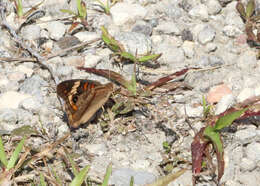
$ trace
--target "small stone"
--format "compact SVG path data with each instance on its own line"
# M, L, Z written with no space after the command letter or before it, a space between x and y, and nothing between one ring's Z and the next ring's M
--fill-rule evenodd
M145 55L151 52L152 47L152 43L150 37L144 35L144 34L133 32L120 32L119 34L115 35L115 39L119 41L124 47L127 52L129 52L134 55L135 55L137 51L138 56L139 55Z
M207 96L207 102L211 104L216 103L220 101L222 97L226 96L224 95L232 94L232 92L229 87L225 84L221 84L211 88L208 93Z
M245 171L251 171L255 169L256 165L256 163L250 159L246 158L242 158L241 160L241 164L240 165L242 170Z
M184 29L183 31L182 29L181 35L182 41L187 41L185 40L189 41L193 41L193 35L190 30L186 29Z
M255 92L253 88L247 88L243 89L237 97L237 100L239 103L244 101L249 98L255 96Z
M64 49L72 47L80 43L79 39L77 37L73 36L68 36L60 38L57 42L58 46L62 49ZM80 31L79 33L81 33Z
M33 73L33 69L27 66L23 65L20 65L16 67L16 70L25 74L26 74L27 77L31 77L31 76Z
M20 107L33 113L37 113L40 109L40 105L38 104L37 100L34 99L36 98L30 97L26 99L25 99L22 101L21 102L19 105L20 105Z
M122 25L127 23L128 22L132 22L139 19L141 20L142 19L146 16L147 12L147 10L141 6L137 4L121 3L116 3L110 10L111 15L114 23L117 25Z
M178 27L174 22L168 21L164 21L160 23L159 24L155 29L155 31L159 32L160 34L160 32L166 34L172 34L177 36L180 35L181 32L180 31Z
M176 67L182 67L184 63L183 63L185 59L184 52L182 48L175 47L171 47L166 44L165 46L164 44L165 49L161 48L159 48L159 53L163 53L161 60L162 60L172 68L170 69L176 69Z
M219 66L224 64L224 62L222 58L218 56L209 56L210 67L211 66Z
M73 71L73 67L71 66L58 66L56 70L57 77L58 76L70 77L72 75Z
M186 57L188 58L192 58L194 56L195 52L194 50L195 46L194 42L190 41L184 41L183 46L182 44L182 48Z
M246 152L245 152L248 158L250 159L257 164L258 162L259 164L260 158L260 143L254 142L250 144L249 144L246 149Z
M83 32L79 32L73 36L77 37L81 42L88 42L93 40L98 39L101 37L100 35L94 32L85 31Z
M206 5L202 4L200 4L194 7L189 11L189 15L194 18L197 18L203 21L208 21L209 17L208 12Z
M80 56L69 56L64 58L63 58L65 66L66 65L68 65L76 67L80 67L84 66L85 61L84 57Z
M138 21L133 27L131 31L133 32L140 33L145 34L143 35L150 36L152 34L153 28L152 30L152 25L147 23L143 21Z
M240 143L244 144L248 144L251 141L256 137L256 128L254 126L241 130L237 131L235 135L236 137L240 142Z
M257 64L258 62L256 58L256 54L255 52L251 50L248 50L246 51L241 54L236 62L237 66L241 69L243 70L247 70L252 69L257 67Z
M12 108L14 109L18 108L18 106L22 100L23 100L30 97L31 96L27 94L23 94L18 92L13 91L9 91L7 92L6 92L2 94L0 94L0 109Z
M37 25L29 25L27 26L22 29L22 32L23 38L28 40L33 41L39 38L40 38L41 28Z
M217 45L214 43L210 43L212 42L206 44L206 50L208 53L213 52L217 50Z
M190 105L187 105L186 108L186 112L188 117L201 117L203 114L203 108L202 106L198 106L194 107Z
M156 178L154 175L148 172L141 171L137 171L130 169L125 168L121 168L121 169L114 170L109 180L109 184L113 184L117 186L122 186L129 185L131 177L132 175L134 178L134 183L137 185L145 185L153 182Z
M66 27L62 22L58 21L51 21L53 22L49 22L47 25L47 30L48 30L50 34L50 38L55 40L59 40L60 39L64 36L66 29Z
M87 53L85 56L85 60L84 67L89 67L91 68L96 66L102 59L102 57L97 55L92 55L94 54Z
M207 2L206 0L206 5L208 9L208 13L211 15L215 15L219 13L220 12L222 8L219 2L220 1L214 0L208 0Z
M21 72L12 72L7 75L7 76L9 80L14 81L21 81L25 79L25 74Z
M231 38L235 38L234 37L243 33L241 29L240 31L240 29L236 27L231 25L228 25L223 28L223 33L227 36Z
M213 41L215 37L216 33L215 29L214 29L210 26L206 26L203 30L199 32L198 39L199 42L204 45L205 44Z
M215 112L215 115L221 114L222 113L232 106L235 102L235 99L233 95L232 94L228 94L228 95L223 96L217 104Z
M16 127L12 126L15 125L17 121L17 117L16 110L14 109L9 109L3 108L5 109L0 109L0 129L3 130L11 131L12 130Z
M105 154L107 150L106 145L103 143L99 144L84 144L84 148L88 149L88 150L91 154L95 154L96 155L101 156Z

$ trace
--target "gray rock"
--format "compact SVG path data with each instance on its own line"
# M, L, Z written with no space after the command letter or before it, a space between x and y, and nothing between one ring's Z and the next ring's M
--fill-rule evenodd
M169 65L171 68L172 69L176 69L176 67L181 67L185 64L184 63L185 58L183 49L181 48L174 47L169 44L165 43L161 43L163 44L160 44L156 51L158 53L163 53L163 54L160 59L161 60L165 63Z
M30 98L25 99L22 101L21 102L19 105L20 107L24 109L33 113L37 113L39 110L41 106L40 105L34 97L30 97Z
M79 32L74 35L76 37L82 42L85 42L100 38L101 36L98 34L94 32L85 31L83 32Z
M239 165L241 165L241 169L244 171L251 171L256 168L256 163L250 159L246 158L242 158L241 160L241 164Z
M255 96L255 92L253 88L244 88L239 94L237 97L237 100L239 103L242 102L247 99L251 97Z
M22 83L20 87L20 91L25 93L33 95L37 100L38 101L41 103L43 102L43 99L41 91L41 87L46 86L49 84L39 76L37 75L33 75L33 76L27 79Z
M208 13L211 15L215 15L219 13L220 12L222 8L219 2L220 1L214 0L208 0L207 2L206 0L206 5L208 9Z
M152 25L152 23L150 24L143 21L139 21L134 24L136 25L133 25L133 29L132 27L131 32L134 32L144 34L144 35L149 36L151 35L153 30Z
M101 56L90 54L92 53L87 53L85 56L85 62L84 67L88 67L92 68L90 67L95 67L103 58Z
M178 25L171 21L164 21L160 23L159 24L155 29L155 31L160 32L158 33L168 34L172 34L177 36L180 35L181 32L179 28L178 29Z
M14 109L0 109L0 129L3 130L12 131L15 127L16 123L18 119L17 117L16 110Z
M182 44L182 48L186 57L188 58L192 58L194 56L195 52L195 46L194 42L190 41L184 41L183 46Z
M235 103L235 99L233 95L231 94L229 94L225 96L221 98L221 99L217 104L215 112L215 115L217 115L224 112L225 111L229 108Z
M115 35L115 39L119 41L124 46L126 50L134 55L135 55L137 51L138 56L139 55L147 54L147 53L151 52L152 47L152 43L149 37L145 36L144 34L132 32L120 32L119 34Z
M189 11L189 15L193 18L195 19L197 18L203 21L208 21L209 15L208 16L208 11L206 5L202 4L200 4L194 7Z
M147 12L147 10L143 7L138 4L120 3L116 3L110 10L110 11L114 24L118 25L122 25L128 22L132 22L139 19L141 20L142 19L146 16Z
M241 182L241 185L251 186L255 186L259 184L260 183L259 172L257 171L253 172L246 172L240 173L238 176L238 180L240 184Z
M56 73L56 75L60 77L60 76L63 77L70 77L72 75L73 71L73 67L71 66L57 66Z
M13 108L13 109L18 108L19 103L25 99L30 97L30 95L21 93L19 92L11 91L7 91L9 92L6 92L2 94L0 94L0 109Z
M105 154L107 150L106 145L103 143L99 143L101 144L86 144L85 148L88 149L89 152L96 155L101 156Z
M260 143L254 142L252 143L251 143L247 146L246 150L245 154L246 152L247 157L257 164L258 162L259 164L260 158Z
M231 25L228 25L223 28L223 33L227 36L233 38L238 35L243 33L241 29L240 31L240 29L236 27Z
M199 66L200 67L204 67L209 65L210 64L209 57L207 56L202 56L198 59L200 60L195 60L195 64Z
M28 40L33 41L39 38L40 38L41 28L37 25L29 25L27 26L22 29L22 32L23 38Z
M64 36L66 29L66 27L62 22L58 21L51 21L53 22L49 22L46 27L50 34L50 38L55 40L59 40L60 38Z
M225 26L234 26L241 30L245 29L244 28L244 24L243 21L239 15L237 11L228 11L227 15L225 17Z
M121 168L114 171L109 180L109 184L113 184L117 186L124 186L129 185L131 177L132 175L134 178L134 183L137 185L143 185L151 183L154 181L155 181L156 177L152 174L148 172L141 171L137 171L130 169L125 168Z
M214 40L216 33L215 29L214 28L210 26L205 26L203 30L199 32L198 36L198 40L200 43L204 45L205 44L209 42L212 42Z
M251 142L256 136L256 131L255 126L254 128L253 126L242 130L237 131L235 135L236 137L240 142L240 143L245 144L247 144Z
M219 66L224 64L224 62L222 58L218 56L209 56L209 60L210 66Z
M256 52L255 54L255 52L251 50L248 50L246 51L241 54L236 62L237 66L241 69L245 71L250 71L257 66Z
M210 43L212 42L206 44L206 50L208 53L213 52L217 50L217 45L214 43Z

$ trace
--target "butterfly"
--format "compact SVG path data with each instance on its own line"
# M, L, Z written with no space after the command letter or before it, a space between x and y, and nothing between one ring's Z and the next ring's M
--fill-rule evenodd
M72 128L76 128L92 119L95 114L108 100L113 91L114 87L112 83L102 84L96 81L80 79L74 79L68 80L62 82L57 85L57 92L58 96L62 98L65 102L65 109L68 119L69 124Z

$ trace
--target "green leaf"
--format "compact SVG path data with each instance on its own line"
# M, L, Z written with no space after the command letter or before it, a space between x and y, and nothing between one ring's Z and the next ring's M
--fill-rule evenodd
M0 135L0 160L2 164L6 167L8 163L7 160L4 148L2 140L2 138Z
M133 56L133 55L128 52L122 52L121 51L120 56L126 59L128 59L134 62L138 60Z
M146 62L151 60L153 60L151 61L156 60L160 57L161 57L162 54L151 54L153 55L148 55L138 58L138 62Z
M23 10L22 1L20 0L18 0L17 13L18 17L21 17L19 18L23 17Z
M206 118L209 113L211 107L209 106L207 106L206 100L204 96L202 97L203 107L203 117Z
M103 26L101 27L102 33L102 39L105 43L112 51L117 52L123 52L123 51L120 47L118 41L117 41L108 33L107 29Z
M232 122L241 116L248 108L246 108L244 109L230 113L231 114L227 114L222 117L218 119L214 127L215 130L219 130L223 129L223 128L228 126L232 124Z
M244 20L245 22L247 18L247 17L244 6L241 2L238 2L236 6L237 11L241 14L240 15Z
M41 172L40 177L40 185L43 186L47 186L47 183L45 182L43 174Z
M214 127L211 126L207 126L204 131L204 136L209 139L213 142L214 146L218 152L222 153L223 151L223 146L221 141L219 132L216 132Z
M76 164L73 160L69 154L67 154L67 156L71 165L73 174L76 176L79 174L78 170L76 168Z
M132 95L136 95L136 90L137 92L136 86L137 88L136 81L136 77L135 73L133 73L131 81L131 87L130 91L134 94Z
M61 12L66 13L73 15L78 16L76 13L70 10L66 9L60 9Z
M23 138L19 143L15 149L15 150L12 154L12 155L9 160L6 168L8 169L6 170L9 170L14 167L19 157L19 153L21 152L25 141L25 137L23 137Z
M250 18L253 14L255 10L255 0L250 0L247 5L246 10L246 14L247 18Z
M104 178L103 182L101 186L107 186L109 181L109 178L112 172L112 164L110 163L107 168L105 177Z
M134 186L134 177L132 175L130 181L130 186Z
M85 179L86 176L90 166L87 166L85 167L80 171L78 175L76 175L72 182L71 181L70 186L81 186L81 185Z

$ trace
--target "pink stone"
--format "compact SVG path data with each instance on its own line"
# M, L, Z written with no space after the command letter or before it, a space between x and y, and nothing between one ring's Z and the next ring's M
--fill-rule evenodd
M230 88L225 84L221 84L216 86L215 86L211 88L210 89L207 95L207 102L211 104L219 102L221 98L225 96L225 95L232 94L232 92Z

